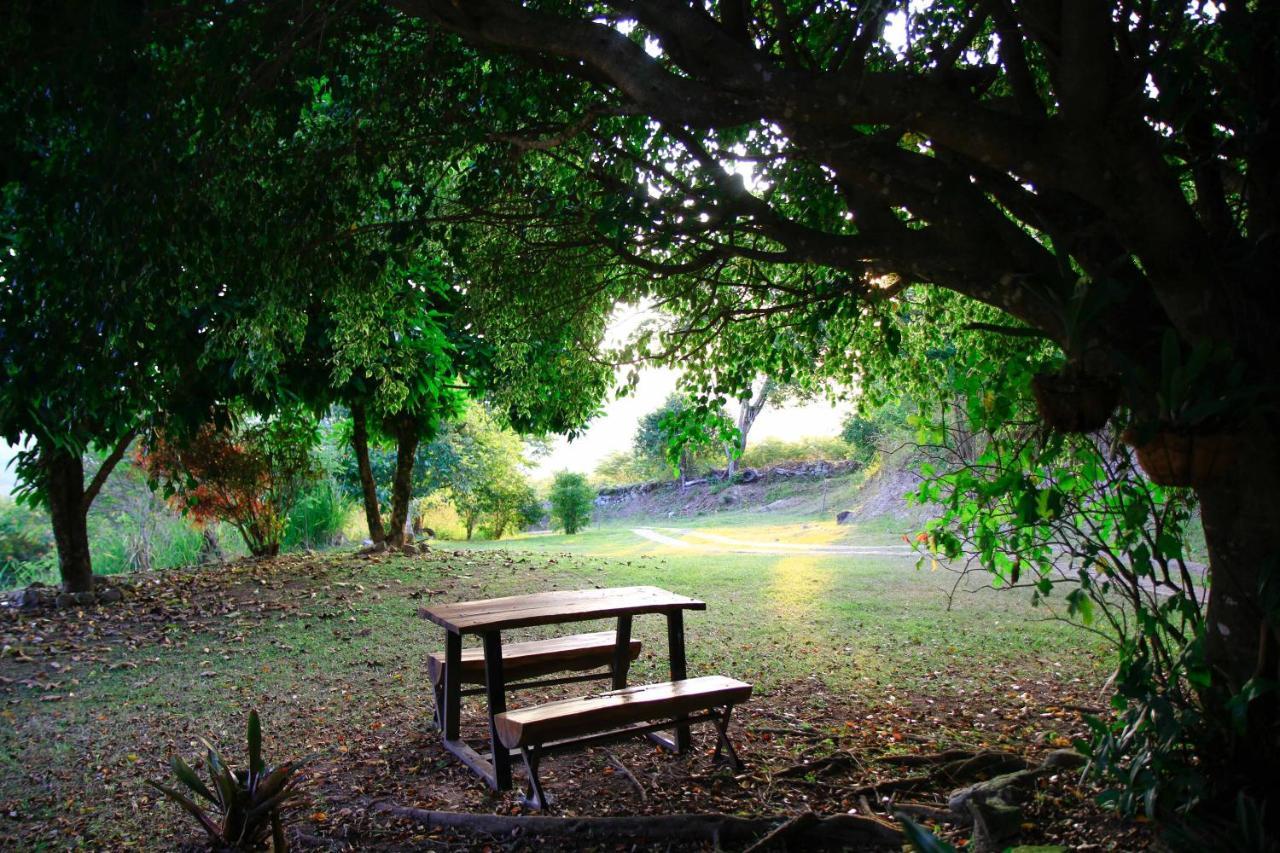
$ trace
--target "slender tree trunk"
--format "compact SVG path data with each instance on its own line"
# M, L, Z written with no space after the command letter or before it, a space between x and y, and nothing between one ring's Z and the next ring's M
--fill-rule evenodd
M381 518L375 483L370 462L366 413L362 405L351 406L353 422L352 443L356 457L361 484L362 496L370 539L376 545L383 543L386 537Z
M748 436L757 418L767 404L775 386L773 379L766 378L755 398L744 398L739 401L740 408L737 426L739 435L736 446L726 443L725 448L729 461L725 479L731 479L736 472L738 458L745 452Z
M417 447L420 441L417 424L406 418L405 421L397 426L397 452L396 465L392 489L392 510L386 542L391 546L402 546L406 543L405 529L412 493L412 475Z
M69 592L84 592L92 590L92 570L87 527L83 460L80 455L61 448L43 450L47 498L59 561L60 572L64 588Z
M1235 695L1249 679L1280 681L1280 599L1275 592L1280 586L1280 517L1268 497L1280 480L1280 458L1269 423L1259 423L1237 438L1238 458L1229 474L1210 486L1197 489L1210 559L1210 595L1206 614L1207 656L1216 681ZM1274 692L1252 701L1243 736L1237 738L1231 755L1225 757L1234 778L1223 782L1254 786L1270 784L1280 755L1280 709ZM1214 710L1227 716L1227 707Z

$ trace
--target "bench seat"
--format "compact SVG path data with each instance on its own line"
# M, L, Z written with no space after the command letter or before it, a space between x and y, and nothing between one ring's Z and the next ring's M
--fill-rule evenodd
M603 631L540 640L505 644L502 649L503 671L504 680L511 681L537 677L563 671L581 671L612 665L616 642L616 631ZM482 647L462 649L459 683L484 685L485 681L484 651ZM446 668L444 652L438 652L428 655L428 674L433 685L442 685ZM640 640L630 640L629 657L633 661L638 657L641 647Z
M708 676L677 681L634 686L597 695L557 701L502 713L494 718L500 741L508 748L543 744L572 735L587 734L638 723L676 717L720 706L739 704L750 697L752 685L722 676Z
M668 682L634 686L592 696L557 701L501 713L494 717L494 725L499 741L508 749L519 749L528 768L530 791L523 801L537 810L545 808L549 802L538 778L538 764L541 756L549 751L620 739L682 722L715 721L718 739L714 758L718 759L723 749L735 771L742 767L727 736L727 727L733 706L748 699L753 691L750 684L722 676L707 676Z

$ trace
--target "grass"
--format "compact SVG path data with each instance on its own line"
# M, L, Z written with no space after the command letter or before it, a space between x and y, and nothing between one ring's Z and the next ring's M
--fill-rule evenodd
M0 699L0 811L19 815L0 827L0 839L28 848L166 846L182 836L181 818L155 803L139 781L164 776L170 755L195 753L198 735L238 751L247 710L259 708L272 752L278 759L322 749L333 770L317 808L358 769L343 762L358 754L361 768L425 731L430 704L423 673L425 654L442 646L442 636L415 613L428 600L463 600L550 589L652 584L704 599L709 608L686 616L690 675L722 673L755 682L759 703L809 683L858 705L881 706L909 694L930 702L975 695L1010 696L1032 680L1049 691L1099 685L1107 675L1107 657L1098 642L1028 606L1024 593L962 592L948 610L952 574L917 570L912 559L826 555L786 556L698 553L650 542L621 526L593 528L574 536L527 536L499 542L441 543L429 556L359 559L346 552L283 559L273 564L245 564L224 578L206 572L189 575L202 592L158 579L156 596L169 607L223 615L191 625L172 617L158 628L135 594L128 616L145 635L130 649L128 629L112 634L106 622L61 651L48 639L55 626L18 619L0 622L5 644L35 658L33 664L0 658ZM877 528L839 528L825 522L744 526L739 519L721 515L680 524L757 540L888 542L895 535ZM646 647L633 672L636 683L665 676L665 627L657 617L640 617L634 629ZM983 726L971 719L952 733L952 742L982 742ZM492 808L475 785L463 784L471 808ZM412 768L417 775L445 772L440 761Z

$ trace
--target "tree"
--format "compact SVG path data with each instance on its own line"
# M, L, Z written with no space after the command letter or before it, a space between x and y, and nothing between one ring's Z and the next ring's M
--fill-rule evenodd
M715 445L704 433L702 421L690 421L689 416L694 413L690 401L678 393L672 393L659 408L641 418L632 442L636 456L647 461L655 467L666 466L675 469L682 486L690 478L699 454L704 453ZM730 434L728 423L722 416L717 423L723 433Z
M486 523L491 536L496 539L521 522L523 510L532 499L532 488L523 469L526 464L524 440L518 433L500 422L482 405L473 403L468 406L463 417L447 425L437 437L427 445L424 460L424 492L444 490L461 518L469 540L482 520Z
M188 196L199 180L191 162L180 162L173 152L187 150L186 111L157 108L169 90L170 57L132 5L105 3L84 12L74 27L53 3L8 14L0 44L0 126L4 127L0 188L0 359L6 379L0 386L0 434L12 444L24 443L17 465L21 498L49 509L64 587L72 592L89 590L92 576L86 517L94 498L138 431L162 407L177 415L207 411L206 392L218 388L216 368L193 384L214 318L184 290L180 254L163 238L176 228L169 203ZM106 454L94 477L86 481L83 458L93 448Z
M549 494L552 522L569 535L575 534L586 525L590 518L595 495L583 475L566 471L556 474Z
M757 418L767 406L779 406L792 399L807 400L810 395L799 386L780 383L767 375L759 383L759 387L753 394L745 394L738 401L738 413L735 440L724 442L723 446L727 462L725 479L733 479L738 461L746 451L749 434Z
M607 187L617 200L604 217L582 220L582 229L658 278L650 288L672 308L704 318L706 333L671 342L686 356L714 365L787 361L810 372L847 370L856 351L829 339L832 325L878 324L884 349L899 346L892 314L911 283L941 288L1000 310L986 332L1043 336L1056 345L1073 374L1120 385L1120 401L1139 424L1161 421L1161 341L1171 338L1184 359L1207 350L1225 351L1228 367L1200 377L1197 393L1213 400L1236 367L1257 395L1227 416L1236 453L1226 475L1196 484L1212 566L1205 639L1212 680L1250 709L1232 763L1256 784L1277 754L1274 696L1244 685L1280 676L1273 559L1280 521L1256 496L1268 493L1280 473L1272 377L1280 345L1270 329L1270 286L1280 271L1280 155L1280 8L1276 4L988 3L937 2L904 12L889 4L827 4L553 3L533 8L507 0L465 4L418 0L398 7L483 46L517 53L592 87L596 96L578 100L577 119L539 124L538 140L583 163L579 199ZM785 324L827 335L826 362L768 351L769 334ZM799 266L807 272L781 288L763 271L745 283L716 275L731 258ZM751 349L739 346L747 337L707 343L737 320L758 330ZM1193 433L1210 425L1192 422L1171 425ZM714 392L715 369L703 373Z

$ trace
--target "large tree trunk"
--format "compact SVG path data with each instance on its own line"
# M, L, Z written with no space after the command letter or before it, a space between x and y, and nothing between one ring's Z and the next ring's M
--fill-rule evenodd
M392 488L392 509L388 532L385 541L389 546L403 546L406 541L405 530L412 493L412 475L417 447L420 439L417 424L408 419L396 427L397 449L396 466Z
M1207 654L1216 681L1235 695L1252 678L1280 680L1280 639L1276 626L1280 599L1275 591L1280 583L1280 516L1268 498L1280 478L1280 459L1270 425L1259 422L1237 439L1238 457L1230 473L1214 484L1197 489L1210 559L1210 594L1206 616ZM1268 784L1280 755L1280 721L1275 694L1266 694L1252 702L1243 736L1237 738L1232 755L1223 756L1241 778L1225 781L1248 785ZM1227 707L1210 711L1227 715Z
M65 590L69 592L84 592L92 590L92 569L86 522L87 504L85 497L84 469L81 455L61 448L43 450L46 484L46 493L59 560L60 573Z
M353 423L352 443L357 461L363 500L370 540L375 545L381 544L386 538L381 518L375 482L370 462L366 413L363 406L356 405L351 407Z

